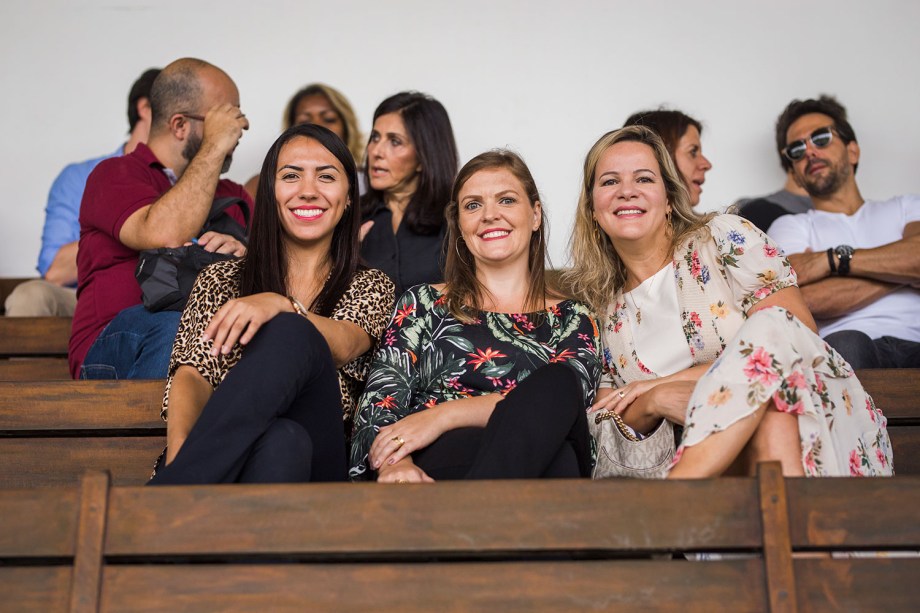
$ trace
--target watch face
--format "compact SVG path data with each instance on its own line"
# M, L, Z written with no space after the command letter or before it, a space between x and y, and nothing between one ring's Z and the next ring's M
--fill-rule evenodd
M851 258L854 250L850 245L839 245L834 250L836 255L840 258Z

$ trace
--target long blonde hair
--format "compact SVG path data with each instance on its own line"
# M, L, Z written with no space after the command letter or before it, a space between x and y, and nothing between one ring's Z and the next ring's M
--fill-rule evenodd
M572 239L572 268L564 274L565 283L578 299L589 304L596 314L602 314L618 289L622 288L626 281L626 268L609 238L598 225L594 217L593 189L596 178L596 169L602 155L613 145L623 142L639 142L650 147L659 165L671 211L670 253L674 252L676 248L690 233L700 230L715 214L702 215L695 213L690 203L689 193L672 159L660 137L653 131L643 126L630 126L606 133L596 142L588 153L584 163L582 188L580 193Z

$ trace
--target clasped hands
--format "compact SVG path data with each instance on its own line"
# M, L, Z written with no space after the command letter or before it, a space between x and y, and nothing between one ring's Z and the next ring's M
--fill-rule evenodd
M378 483L408 483L435 482L423 470L414 464L411 454L430 445L446 431L442 424L441 414L437 408L429 408L409 415L390 425L381 427L369 451L368 460L370 467L378 472Z
M663 378L631 382L620 388L609 388L603 395L599 392L598 397L588 410L589 420L595 413L606 410L626 417L627 423L634 424L636 430L643 433L651 431L662 418L681 425L684 421L687 407L695 385L694 381L670 381Z

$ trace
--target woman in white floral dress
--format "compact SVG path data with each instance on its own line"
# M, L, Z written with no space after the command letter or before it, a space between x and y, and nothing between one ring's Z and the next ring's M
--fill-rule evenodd
M785 257L769 238L744 219L731 215L697 215L689 205L688 194L661 140L647 128L630 127L605 134L587 155L573 241L574 267L568 279L578 296L600 313L606 373L592 410L614 411L641 436L655 429L663 418L685 427L669 478L707 477L737 471L751 472L758 461L780 460L785 475L828 476L893 475L891 447L884 417L857 380L848 364L815 333L815 325L796 285L796 276Z

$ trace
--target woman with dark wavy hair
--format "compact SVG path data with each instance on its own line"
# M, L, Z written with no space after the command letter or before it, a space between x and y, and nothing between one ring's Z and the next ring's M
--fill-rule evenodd
M447 209L447 257L444 284L416 286L402 296L377 354L356 418L350 477L392 483L456 479L568 477L588 476L591 462L585 410L590 404L600 374L597 329L585 306L551 291L544 281L545 239L543 208L532 175L520 157L508 151L490 151L471 159L458 174Z
M367 146L365 168L368 190L362 201L363 236L361 255L369 265L384 271L395 283L398 295L415 284L439 282L442 278L442 247L444 236L444 212L458 165L458 153L449 117L442 104L430 96L416 92L402 92L384 100L375 110L372 130Z
M371 352L393 307L393 286L382 272L359 267L358 243L357 176L354 159L340 138L324 127L306 123L286 130L270 148L262 168L248 252L244 259L214 263L200 273L181 320L170 363L162 413L167 420L167 445L151 484L329 481L345 479L346 430L350 425L355 399L363 384Z

